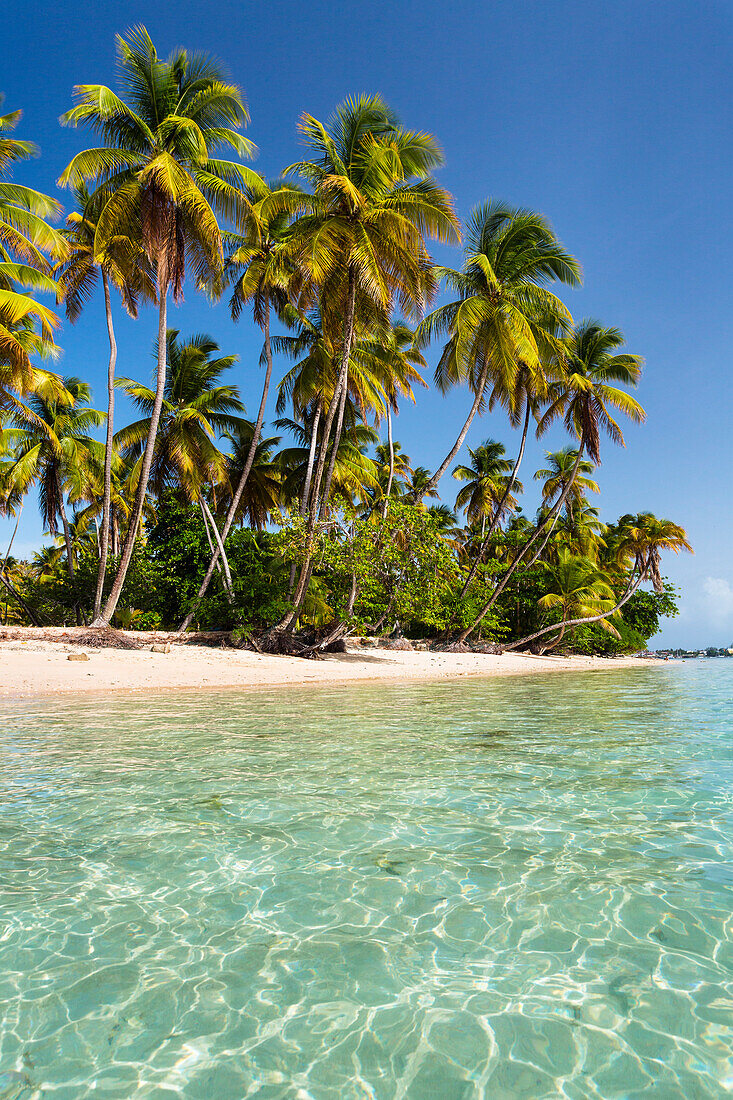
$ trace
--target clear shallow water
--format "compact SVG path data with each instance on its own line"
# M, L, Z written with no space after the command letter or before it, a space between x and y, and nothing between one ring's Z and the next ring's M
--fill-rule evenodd
M647 670L456 683L290 691L5 704L0 743L0 1099L13 1100L292 1098L296 1100L538 1100L545 1097L691 1099L724 1097L733 1089L733 811L733 661L712 661Z

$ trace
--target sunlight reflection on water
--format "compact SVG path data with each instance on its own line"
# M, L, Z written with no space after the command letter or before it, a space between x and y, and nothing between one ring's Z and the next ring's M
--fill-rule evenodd
M732 906L733 661L684 666L452 683L84 699L8 703L0 739L2 806L0 826L0 1098L273 1098L336 1100L652 1097L664 1100L723 1097L733 1078Z

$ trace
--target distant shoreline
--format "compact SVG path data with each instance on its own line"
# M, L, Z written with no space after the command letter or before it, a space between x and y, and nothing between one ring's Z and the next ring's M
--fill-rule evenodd
M0 650L3 673L0 694L3 698L52 694L84 694L94 692L139 692L163 690L244 689L295 686L310 684L329 686L362 682L390 682L453 679L547 673L557 671L603 671L655 666L665 663L656 658L613 658L538 656L510 653L500 655L406 651L355 647L344 654L328 654L318 660L262 655L250 651L215 648L190 644L173 644L169 652L151 652L150 647L135 650L86 648L63 642L44 641L29 629L27 639L0 640ZM88 660L68 660L71 654L87 653ZM139 639L133 632L128 637Z

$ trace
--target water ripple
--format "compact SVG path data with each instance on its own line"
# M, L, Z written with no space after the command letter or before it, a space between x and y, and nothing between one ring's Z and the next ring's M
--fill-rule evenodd
M365 686L336 689L9 704L0 737L2 813L0 835L0 1099L311 1100L591 1100L716 1100L733 1090L733 818L730 795L733 772L733 661L656 669L453 684Z

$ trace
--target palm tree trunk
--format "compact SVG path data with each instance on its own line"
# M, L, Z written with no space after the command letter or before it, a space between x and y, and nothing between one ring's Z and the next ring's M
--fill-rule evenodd
M75 571L73 559L73 551L69 524L64 503L63 491L60 474L57 466L55 469L55 478L58 495L58 507L63 529L67 560L67 566L70 579L73 581L75 576Z
M348 393L348 369L342 387L337 417L333 437L328 467L321 496L321 504L318 513L319 519L324 519L327 511L331 486L337 458L337 454L342 434L346 401Z
M623 607L637 590L646 576L646 572L642 571L636 580L630 583L623 596L612 609L594 616L565 620L563 624L564 630L577 625L593 623L610 617ZM555 623L509 645L501 647L506 651L513 650L526 645L538 638L556 629L559 624ZM557 638L554 644L559 643L560 637Z
M92 626L108 626L117 606L130 564L144 507L149 476L153 458L161 409L163 402L167 371L167 307L168 287L166 283L166 287L158 287L159 307L158 330L158 354L156 392L135 500L117 573L103 610L94 618Z
M297 617L310 581L314 531L319 512L318 502L320 495L325 508L327 504L338 445L340 441L340 429L334 434L332 455L328 473L321 496L320 488L336 410L340 409L339 426L343 424L343 410L347 388L351 344L353 336L356 289L355 271L349 268L347 308L344 323L344 343L341 367L333 396L328 409L312 490L312 501L309 513L304 559L293 599L293 605L274 629L274 633L282 633L291 628Z
M323 518L327 507L333 475L342 433L344 414L348 389L348 374L354 327L356 284L355 273L350 269L349 276L347 307L344 328L344 344L342 366L340 374L341 382L341 392L337 420L327 474L323 489L319 518ZM317 478L314 493L314 506L317 499L318 480ZM328 446L328 440L324 437L324 445Z
M55 477L58 496L58 506L59 512L62 522L66 552L68 573L71 581L73 582L75 577L75 570L73 558L73 550L69 525L64 502L63 489L59 472L58 467L55 467ZM74 601L74 608L77 627L82 624L82 614L77 600Z
M578 470L584 446L584 441L581 435L577 457L568 484L558 500L546 517L540 522L532 535L516 558L500 583L493 591L490 597L473 623L458 636L457 642L462 644L479 625L522 562L531 548L545 528L550 525L548 533L542 545L530 564L535 562L547 543L557 521L557 518L566 498L572 487Z
M505 505L516 481L518 470L523 458L526 442L531 411L528 401L526 410L520 447L508 485L496 509L470 570L467 578L460 592L459 600L463 598L470 584L474 578L479 565L482 560L488 546L489 541L500 520Z
M318 428L322 412L322 407L320 397L312 421L308 458L304 485L301 497L300 508L300 515L305 517L308 507L318 435ZM293 560L290 571L289 581L288 596L292 598L296 580L297 568L297 561Z
M305 479L300 508L301 515L305 515L307 511L315 460L315 456L318 437L318 429L320 420L322 413L322 405L319 398L312 425L308 459Z
M264 329L264 346L266 361L266 372L258 414L244 468L235 493L227 513L220 538L198 592L193 606L180 625L177 631L184 632L190 626L201 600L205 595L208 588L221 552L218 544L220 541L222 548L232 526L253 464L258 445L259 445L269 391L273 365L270 336L270 302L267 298L265 305L263 329Z
M106 572L109 542L109 522L111 495L111 474L114 428L115 378L117 347L113 324L109 283L106 271L103 266L101 271L104 296L107 327L110 351L108 365L108 406L105 451L103 505L99 565L94 604L93 618L96 622L100 612Z
M204 498L199 501L204 518L205 525L209 525L217 546L218 556L222 561L216 563L223 565L224 581L224 586L231 601L233 597L233 587L230 569L227 557L222 539L214 517L211 512ZM212 555L217 556L212 545Z
M474 401L468 416L458 437L455 444L424 488L415 499L415 503L419 502L424 496L433 490L455 457L462 446L474 418L480 406L488 377L489 365L487 360L482 371L476 391Z
M387 427L389 455L389 473L382 516L386 518L391 490L394 477L395 461L391 414L391 409L389 403L387 403Z

